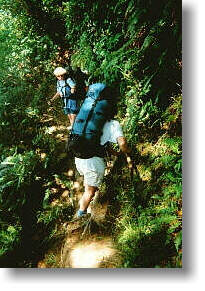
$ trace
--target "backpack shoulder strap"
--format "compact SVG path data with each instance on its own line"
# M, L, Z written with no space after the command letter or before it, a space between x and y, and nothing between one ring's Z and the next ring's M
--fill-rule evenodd
M66 79L65 82L65 87L68 86L71 88L68 82L66 81L69 79Z

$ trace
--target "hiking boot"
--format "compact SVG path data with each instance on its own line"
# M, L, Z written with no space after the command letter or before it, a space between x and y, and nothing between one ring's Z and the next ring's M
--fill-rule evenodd
M87 215L87 211L78 210L77 215L78 219L80 217L83 217Z

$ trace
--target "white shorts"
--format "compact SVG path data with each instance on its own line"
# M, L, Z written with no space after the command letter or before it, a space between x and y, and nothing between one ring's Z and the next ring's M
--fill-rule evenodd
M84 186L85 184L90 186L99 187L103 179L105 170L105 164L104 159L103 159L99 157L92 157L94 158L87 159L83 159L75 158L75 161L76 167L79 173L84 176Z

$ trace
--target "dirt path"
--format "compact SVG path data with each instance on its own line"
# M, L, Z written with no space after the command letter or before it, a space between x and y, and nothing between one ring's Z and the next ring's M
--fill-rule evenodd
M107 212L108 203L101 204L97 202L93 204L90 217L81 221L76 221L69 223L68 228L68 233L65 239L65 242L62 248L61 257L61 266L71 268L114 268L118 266L120 261L120 255L115 245L114 241L107 228L106 216Z
M106 199L100 199L102 195L98 193L91 206L91 215L82 220L74 219L66 224L66 234L64 240L59 244L51 249L45 254L45 258L38 263L38 268L48 268L52 267L71 268L115 268L120 265L121 259L119 252L116 247L114 240L111 234L112 225L109 221L109 217L108 213L109 203ZM67 128L63 124L65 121L58 122L58 124L52 126L48 129L54 137L62 142L62 151L61 155L63 155L63 150L65 145L65 141L67 137ZM77 175L77 179L73 182L73 189L74 195L73 200L77 212L78 202L83 193L83 179ZM75 168L70 168L68 165L67 173L63 173L68 176L72 176L76 177L76 172ZM52 255L55 262L52 266L48 264L48 257ZM65 189L64 193L66 193Z
M85 239L81 240L79 236L75 235L73 236L75 237L67 238L65 248L67 250L63 255L63 262L62 267L69 268L114 268L118 266L119 256L113 242L111 237L107 236L99 237L96 235L92 235Z

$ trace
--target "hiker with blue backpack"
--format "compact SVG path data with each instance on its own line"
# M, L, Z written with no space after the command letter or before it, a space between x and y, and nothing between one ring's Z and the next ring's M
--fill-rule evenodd
M68 115L68 120L69 118L70 125L69 129L71 129L73 125L74 121L79 110L78 103L78 101L75 94L76 89L76 85L74 81L70 76L69 78L67 70L61 67L57 67L54 71L54 75L56 76L57 80L57 91L55 95L51 98L51 102L60 97L62 98L63 108L64 114Z
M105 158L108 144L111 143L118 144L120 151L128 155L130 151L127 144L126 138L124 137L122 129L119 122L113 119L117 111L115 96L115 90L107 86L103 83L95 83L90 85L88 89L87 95L76 118L70 135L70 139L68 145L68 152L72 152L75 158L75 164L79 173L84 176L84 192L79 204L80 207L77 213L77 217L82 217L86 216L88 207L91 201L95 195L103 179L106 166L104 158ZM114 150L112 153L118 154Z

